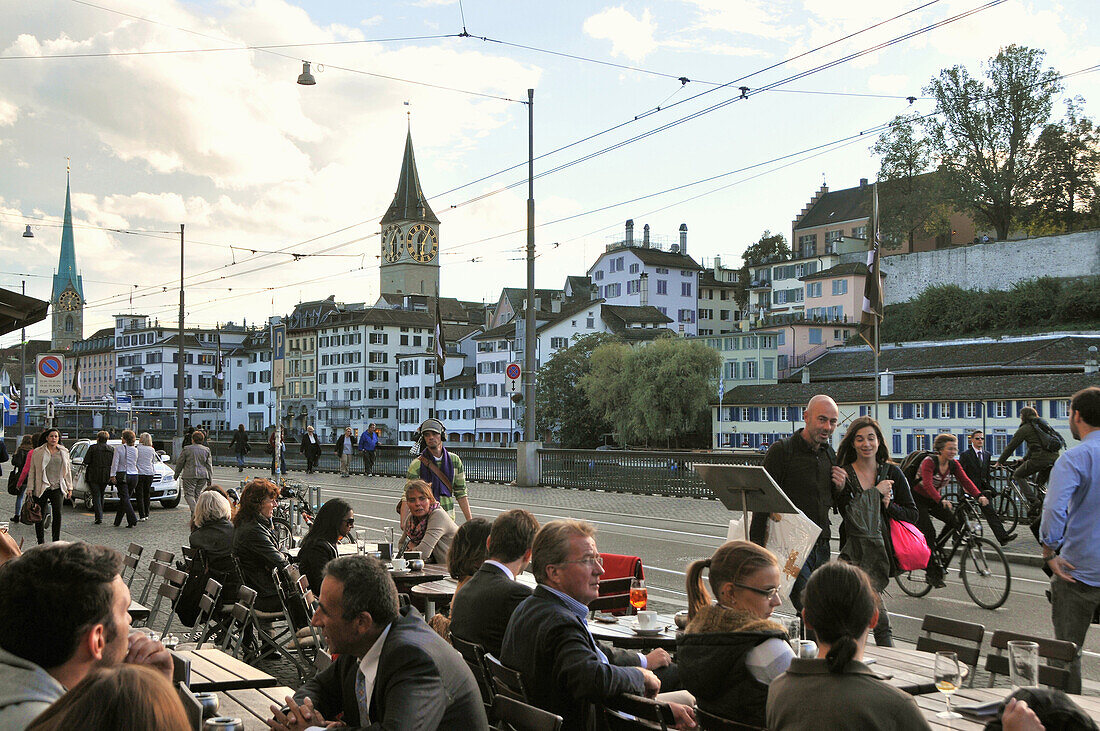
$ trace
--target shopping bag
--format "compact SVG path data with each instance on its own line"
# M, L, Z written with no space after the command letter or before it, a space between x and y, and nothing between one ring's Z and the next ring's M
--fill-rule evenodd
M780 521L767 520L767 530L765 547L775 555L779 562L780 574L780 594L785 602L789 600L791 589L822 530L802 512L798 512L791 514L780 514Z

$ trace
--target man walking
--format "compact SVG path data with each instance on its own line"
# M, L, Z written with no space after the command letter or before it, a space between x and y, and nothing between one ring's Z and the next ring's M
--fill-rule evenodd
M819 394L810 400L804 411L804 426L791 436L777 441L770 446L764 460L765 469L796 507L820 528L821 532L815 544L810 550L791 591L791 600L796 609L801 610L801 592L814 569L828 561L830 556L830 532L829 511L832 504L832 486L839 488L845 484L846 472L836 465L836 455L830 444L830 439L838 423L839 409L831 397ZM750 541L765 546L768 514L754 513L750 527ZM777 522L783 518L779 515L772 515L771 520Z
M1072 436L1081 442L1059 458L1052 469L1042 515L1040 534L1044 560L1053 574L1051 581L1052 620L1056 639L1074 642L1078 649L1076 658L1070 665L1069 693L1081 693L1081 653L1089 626L1100 604L1100 501L1100 387L1090 387L1077 392L1071 399L1069 422Z
M336 441L335 452L340 460L341 470L341 478L348 478L350 475L350 458L355 448L355 442L351 426L345 428L344 433Z
M113 461L113 450L107 443L109 436L106 431L99 431L96 443L90 446L85 455L84 461L85 473L85 480L92 496L95 519L95 524L101 524L103 515L103 495L107 484L112 476L110 471Z
M300 452L305 456L306 462L306 473L312 475L319 459L321 452L320 442L314 431L314 426L307 426L305 433L303 434L300 446Z
M204 444L205 437L201 431L195 430L192 434L192 443L182 448L174 470L174 476L176 480L182 479L182 490L184 498L190 509L193 518L198 495L211 484L213 467L211 450Z
M430 417L422 423L417 433L417 442L413 449L413 453L419 455L411 463L405 476L409 480L423 480L431 485L434 496L444 510L454 517L454 503L458 502L466 521L472 520L462 462L458 455L451 453L443 447L445 428L439 420Z
M364 475L370 475L372 472L375 454L375 450L378 444L378 437L375 424L371 422L360 437L358 444L358 449L362 458Z

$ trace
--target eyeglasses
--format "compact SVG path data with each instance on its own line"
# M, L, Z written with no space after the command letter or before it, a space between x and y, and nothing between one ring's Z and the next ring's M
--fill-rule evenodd
M583 564L590 568L596 566L603 567L604 563L602 556L590 557L592 556L576 560L559 562L557 565L572 564Z
M778 598L780 592L779 587L775 587L768 589L763 589L738 583L734 583L735 587L747 590L766 597L770 600L774 598Z
M972 441L977 442L984 442L986 438L982 437L974 437L973 436Z
M349 518L344 521L345 525L352 526L355 522L354 518Z

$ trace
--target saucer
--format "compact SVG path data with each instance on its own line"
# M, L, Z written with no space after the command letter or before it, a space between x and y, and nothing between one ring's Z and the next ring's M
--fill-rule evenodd
M658 636L664 632L664 627L658 627L651 629L643 629L639 627L631 627L634 633L640 636Z

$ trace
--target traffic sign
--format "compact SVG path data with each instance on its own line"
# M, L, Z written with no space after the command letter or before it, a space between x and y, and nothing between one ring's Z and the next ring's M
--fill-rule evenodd
M286 328L285 324L273 325L271 331L272 335L271 339L272 347L272 386L275 388L280 388L284 386L285 380L285 361L286 339Z
M116 394L116 408L120 411L132 411L132 396L128 394Z
M64 356L49 354L43 354L38 356L36 361L37 395L41 397L61 396L64 394L63 373Z
M521 366L517 363L511 363L506 366L505 373L506 377L511 381L511 390L516 391L516 382L521 378Z

